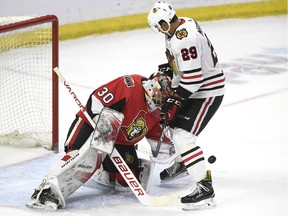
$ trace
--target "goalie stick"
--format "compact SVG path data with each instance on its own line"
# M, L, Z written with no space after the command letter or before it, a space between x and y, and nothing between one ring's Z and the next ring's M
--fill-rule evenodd
M168 124L168 120L166 120L166 117L162 126L163 127L161 132L160 137L157 143L157 145L155 151L152 151L153 158L154 157L156 158L158 155L160 150L161 144L162 144L165 133L166 128L167 130Z
M177 157L177 149L175 146L175 150L174 154L169 157L165 159L161 158L160 160L158 159L157 158L160 151L161 146L163 141L164 135L166 135L172 142L173 144L173 140L171 136L167 136L168 135L164 132L167 130L169 130L168 122L169 121L165 119L162 127L163 127L161 132L160 137L157 143L156 148L154 151L152 149L152 154L153 158L151 158L152 161L157 163L164 164L170 163L173 160Z
M141 204L148 206L159 206L176 204L180 203L180 197L185 195L188 191L181 191L177 193L167 195L157 196L151 196L146 192L132 172L122 157L119 153L114 147L111 153L107 152L111 160L118 170L134 194ZM92 127L95 128L96 126L95 122L91 118L80 101L72 90L71 86L67 82L61 73L58 67L55 67L53 70L58 76L60 80L61 80L72 97L74 98L75 102L88 120Z

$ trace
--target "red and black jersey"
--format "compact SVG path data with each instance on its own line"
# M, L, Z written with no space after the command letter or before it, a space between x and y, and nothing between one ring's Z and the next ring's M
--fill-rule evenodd
M106 107L116 110L124 114L124 120L121 127L116 140L116 144L129 145L133 145L140 141L145 136L150 139L157 140L159 139L161 130L159 112L158 114L154 112L153 113L149 112L146 102L145 97L145 91L142 85L142 81L148 78L138 75L126 75L117 78L112 81L101 86L94 91L91 95L86 106L87 111L91 116L91 110L89 113L89 110L93 104L93 100L91 98L94 96ZM77 115L84 119L87 124L90 124L81 111L79 111Z

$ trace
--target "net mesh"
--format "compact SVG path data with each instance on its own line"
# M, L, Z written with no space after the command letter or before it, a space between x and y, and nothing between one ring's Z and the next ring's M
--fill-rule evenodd
M52 80L51 76L52 70L52 24L49 22L31 26L24 26L20 29L2 32L0 30L0 42L1 46L0 53L0 102L0 144L8 144L20 146L44 146L51 149L52 135ZM7 25L32 18L30 17L7 17L0 19L0 26Z

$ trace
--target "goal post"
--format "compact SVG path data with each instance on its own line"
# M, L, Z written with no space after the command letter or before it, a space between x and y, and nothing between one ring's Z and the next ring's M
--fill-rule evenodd
M0 144L14 145L24 147L42 146L48 149L58 152L59 148L58 144L59 140L58 123L58 76L53 72L53 68L58 67L59 52L58 37L58 18L54 15L44 15L46 16L28 17L0 17L0 118Z

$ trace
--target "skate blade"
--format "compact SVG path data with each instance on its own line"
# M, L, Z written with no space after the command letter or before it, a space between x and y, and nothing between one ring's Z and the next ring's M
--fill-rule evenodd
M183 203L184 205L184 207L182 207L182 210L188 211L195 210L204 209L208 209L212 208L216 206L216 204L213 198L207 200L203 200L197 203Z
M179 179L184 177L190 174L186 171L187 172L182 173L178 175L173 178L169 178L161 180L161 183L166 183Z
M47 211L55 211L59 208L58 207L55 203L49 202L48 201L46 205L45 203L45 205L38 202L39 201L32 200L26 204L26 207L34 209L42 210Z

